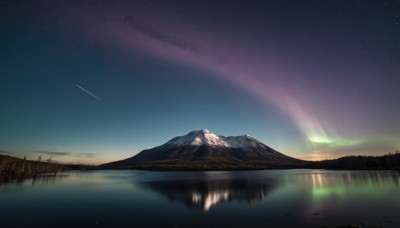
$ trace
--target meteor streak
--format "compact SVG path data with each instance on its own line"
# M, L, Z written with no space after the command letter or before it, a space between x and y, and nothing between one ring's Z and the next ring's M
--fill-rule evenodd
M85 92L98 100L102 100L101 99L92 93L82 87L78 85L75 86L77 87Z

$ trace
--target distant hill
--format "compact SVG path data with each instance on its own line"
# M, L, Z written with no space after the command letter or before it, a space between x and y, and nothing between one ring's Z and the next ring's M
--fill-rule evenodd
M113 162L101 165L100 168L121 169L180 169L185 170L189 169L200 170L215 170L226 169L230 170L239 169L287 168L296 167L303 167L309 164L309 162L304 161L290 157L278 152L257 140L249 135L235 136L218 136L205 129L206 130L192 131L186 135L176 137L162 145L151 149L144 150L132 157L124 160Z
M348 169L361 170L366 169L364 170L379 169L400 169L400 155L399 151L395 151L397 152L393 154L390 153L385 155L379 156L349 156L331 160L325 160L311 163L308 168L321 169Z

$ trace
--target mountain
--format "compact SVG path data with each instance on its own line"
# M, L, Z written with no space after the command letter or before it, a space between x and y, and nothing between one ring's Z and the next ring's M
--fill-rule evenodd
M176 137L162 145L151 149L144 150L132 157L124 160L113 162L101 165L102 168L125 168L162 169L250 169L299 167L307 162L290 157L278 152L257 140L249 135L235 136L218 136L205 129L204 130L192 131L186 135Z

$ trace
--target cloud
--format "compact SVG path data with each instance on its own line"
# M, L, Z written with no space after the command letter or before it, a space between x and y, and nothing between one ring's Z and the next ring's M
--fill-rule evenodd
M14 153L10 151L0 150L0 154L14 154Z
M40 150L36 150L35 153L48 155L53 156L63 156L80 157L94 157L98 155L94 153L86 153L62 152L56 151Z
M39 151L34 151L35 153L46 154L44 155L59 156L66 156L72 154L69 152L63 152L51 151L41 150L37 150Z
M79 155L86 157L94 157L98 155L94 153L93 153L79 153Z

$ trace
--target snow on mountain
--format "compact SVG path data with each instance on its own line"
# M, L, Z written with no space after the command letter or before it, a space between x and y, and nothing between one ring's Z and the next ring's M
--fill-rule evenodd
M237 136L231 136L227 137L223 136L218 136L206 129L202 129L204 130L192 131L184 136L176 137L167 143L171 146L184 146L188 145L195 146L205 145L221 147L238 148L249 147L258 145L260 142L249 135Z

